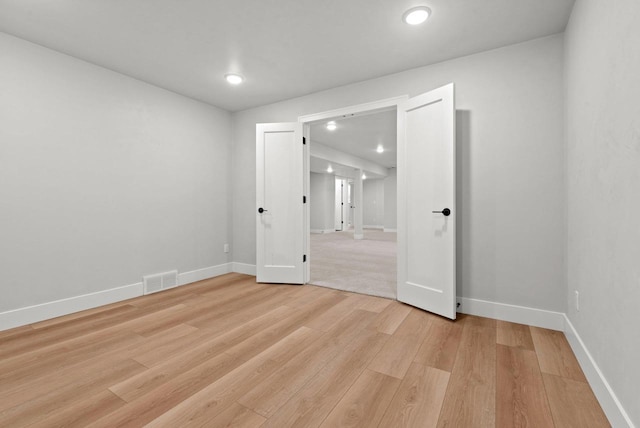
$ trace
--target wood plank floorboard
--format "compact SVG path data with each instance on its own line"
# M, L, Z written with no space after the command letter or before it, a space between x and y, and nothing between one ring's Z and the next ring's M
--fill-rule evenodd
M518 348L497 344L496 421L496 428L553 427L553 423L537 358L535 352Z
M399 302L392 302L381 311L374 322L371 327L379 332L392 335L411 311L411 307Z
M571 428L589 428L606 427L610 426L601 408L588 384L586 383L559 376L548 374L543 374L543 378L553 417L556 427Z
M415 308L411 308L409 313L390 338L369 366L369 369L401 379L403 379L423 341L427 332L431 316L425 312Z
M563 333L463 314L452 322L393 300L319 287L255 283L255 277L235 273L33 324L0 332L0 426L15 427L303 427L605 427L609 425Z
M533 327L530 327L530 329L540 366L542 372L556 375L583 382L587 381L570 346L564 334L560 332Z
M516 324L498 320L497 323L497 343L499 344L533 351L535 349L531 333L529 326L520 324Z
M401 427L422 428L437 427L439 417L450 376L448 372L416 363L413 363L402 381L396 394L387 409L380 427Z
M437 316L433 316L427 328L424 341L422 343L414 359L414 362L446 371L451 372L455 361L462 333L462 323L449 320Z
M400 383L399 379L375 372L367 369L362 373L324 421L320 427L325 428L348 427L359 427L364 428L378 426L388 406L395 394Z
M464 323L461 339L438 423L438 427L495 427L496 346L496 323L491 321L468 316L461 319Z
M334 358L346 345L354 340L361 334L361 330L371 323L374 314L364 311L354 311L332 330L288 361L272 375L260 384L251 389L239 402L264 416L269 417L299 391L308 381Z

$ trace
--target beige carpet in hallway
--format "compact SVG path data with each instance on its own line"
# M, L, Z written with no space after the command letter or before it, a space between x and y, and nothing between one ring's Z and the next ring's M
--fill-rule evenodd
M396 299L396 254L397 250L396 233L372 229L364 229L364 240L353 240L353 231L338 232L325 234L311 234L311 253L310 257L311 277L310 283L331 288Z

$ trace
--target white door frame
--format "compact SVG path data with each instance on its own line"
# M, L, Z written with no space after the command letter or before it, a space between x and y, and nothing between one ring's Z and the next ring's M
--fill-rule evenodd
M409 99L408 94L403 96L395 97L381 100L337 109L298 117L298 122L303 123L303 135L308 143L304 148L304 191L306 195L310 195L310 179L309 175L310 155L309 147L310 141L310 123L333 119L340 117L344 118L372 114L397 109L399 104ZM310 211L305 203L305 217L304 221L305 225L305 248L306 252L309 256L304 271L304 282L307 283L310 279L310 262L311 258L310 245ZM398 186L397 191L398 195L406 190ZM397 145L404 144L404 141L397 141Z

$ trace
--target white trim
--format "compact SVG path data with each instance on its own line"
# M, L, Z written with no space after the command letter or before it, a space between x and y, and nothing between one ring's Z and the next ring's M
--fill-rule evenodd
M232 272L232 263L225 263L217 266L213 266L179 274L178 277L178 287L183 285L218 276Z
M383 228L383 231L386 232L396 232L397 234L397 229L395 228Z
M233 272L245 274L255 276L256 274L256 265L250 264L241 263L237 262L233 262L232 265L232 270Z
M380 225L363 225L363 229L373 229L384 230L384 226Z
M585 374L586 378L609 421L613 427L627 427L634 428L634 425L630 418L619 401L616 395L578 334L575 328L567 316L563 313L565 324L564 333Z
M310 233L315 234L322 234L333 233L336 231L333 229L312 229L311 228Z
M308 123L333 118L344 115L363 115L375 113L396 108L399 103L408 99L408 95L402 95L404 96L395 97L347 107L337 109L298 117L298 122Z
M21 308L0 313L0 331L29 324L101 306L136 297L143 295L143 282L132 284L111 289L39 304Z
M7 311L0 313L0 331L34 323L117 302L141 296L143 295L143 282L137 283L100 291L39 304ZM223 264L187 272L178 275L178 286L210 278L232 272L232 263Z
M457 301L461 305L457 308L457 312L490 318L560 331L564 331L565 324L564 319L564 313L514 305L494 302L476 299L466 298L458 296Z

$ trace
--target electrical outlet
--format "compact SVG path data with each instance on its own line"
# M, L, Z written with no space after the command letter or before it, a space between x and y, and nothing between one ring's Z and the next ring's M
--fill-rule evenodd
M225 243L223 248L224 252L225 253L229 253L229 244Z
M576 311L580 312L580 300L579 291L577 290L575 290L575 303Z

